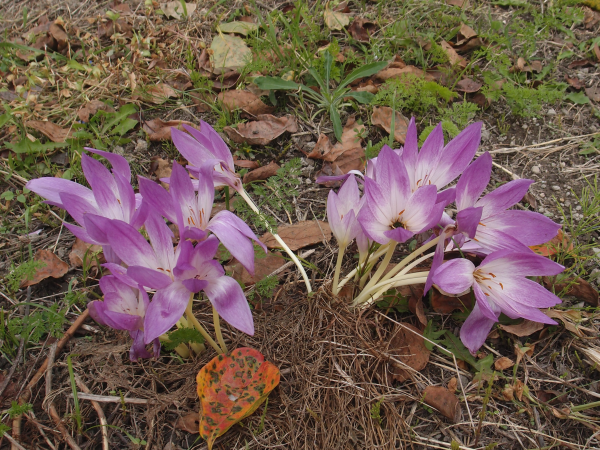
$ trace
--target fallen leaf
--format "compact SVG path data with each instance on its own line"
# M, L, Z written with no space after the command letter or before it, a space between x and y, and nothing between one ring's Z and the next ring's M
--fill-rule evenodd
M518 344L520 343L515 343L514 346L514 350L516 357L516 365L518 365L525 355L529 356L531 357L535 348L535 344L530 344L527 346L522 347Z
M537 201L533 194L531 192L527 192L521 201L524 203L528 204L535 210L537 210Z
M596 87L585 88L586 95L592 100L598 102L600 102L600 87L596 86Z
M453 392L442 386L427 386L423 392L423 401L430 406L431 406L438 410L444 417L448 418L451 422L456 423L460 421L462 414L460 403L457 396Z
M273 161L271 161L268 165L260 167L249 172L244 175L243 180L243 185L257 180L264 180L272 176L276 175L277 171L279 170L280 166Z
M420 371L424 369L429 361L430 351L425 347L422 332L412 325L404 323L397 330L389 344L388 353L396 359L415 370ZM403 368L402 365L390 359L388 363L388 371L392 373L395 380L401 382L411 377L411 372ZM411 331L405 328L409 328Z
M329 3L327 3L323 14L324 20L327 27L331 30L341 30L350 23L350 16L349 14L332 10L329 7Z
M510 333L520 337L529 336L534 333L543 329L545 324L524 319L522 323L515 325L506 325L500 324L499 327L503 330Z
M151 172L155 175L158 180L165 178L170 178L172 171L172 164L170 164L168 160L165 160L161 158L156 158L158 159L153 160L151 166ZM160 181L161 185L166 189L169 189L169 184Z
M514 393L518 400L522 402L522 398L525 387L524 383L520 380L516 380L516 381L513 386Z
M87 103L76 113L81 121L87 123L91 117L92 117L96 114L98 110L102 110L108 112L115 112L114 108L99 100L93 100Z
M161 83L156 85L147 87L142 91L140 88L140 96L146 100L151 102L155 104L161 104L165 102L172 97L178 97L178 95L174 89L166 83Z
M484 42L481 38L477 37L473 38L472 38L460 45L455 46L454 49L457 53L466 53L474 49L480 48L480 47L484 46Z
M596 42L593 47L593 50L596 57L599 62L600 60L600 48Z
M565 403L569 400L568 399L567 394L559 391L553 390L539 390L535 392L537 397L540 401L553 405Z
M431 303L431 307L435 312L443 314L450 314L456 310L466 311L471 309L473 301L471 294L466 294L462 296L458 297L451 296L440 293L436 287L432 288Z
M331 231L328 222L312 220L308 220L297 223L293 225L278 226L277 233L289 247L293 251L331 239ZM267 247L272 249L277 248L283 248L275 239L271 233L267 232L260 239Z
M130 38L133 36L133 27L129 24L125 18L121 18L116 21L106 19L104 22L99 22L98 27L98 39L108 39L114 35L118 33Z
M451 392L455 393L458 387L458 381L457 377L452 377L449 381L447 387L447 389Z
M500 357L494 362L494 366L496 370L502 371L514 366L514 362L510 359L506 357Z
M48 250L41 249L36 252L34 259L36 261L42 262L44 265L36 270L32 279L25 278L21 282L20 288L34 285L49 277L60 278L66 274L68 270L68 264L58 258L55 254Z
M466 2L468 6L468 0L446 0L446 3L450 5L462 8L463 6L467 6L465 4Z
M547 243L535 246L530 247L534 252L543 256L549 257L554 255L560 251L564 251L567 252L573 250L573 244L560 228L557 235L549 241Z
M337 161L338 158L346 152L356 148L361 148L362 138L361 136L365 128L364 124L356 124L355 117L350 115L345 125L342 134L341 140L332 146L330 140L325 134L321 134L314 148L307 156L308 158L319 159L330 162Z
M511 386L506 386L502 391L502 396L505 401L513 401L514 399L514 388Z
M69 260L72 267L81 267L85 258L88 267L97 267L97 261L101 264L105 262L101 246L87 243L76 237L76 240L72 247L71 251L69 254Z
M172 18L180 21L185 12L180 1L172 1L167 3L160 3L161 9L167 18ZM187 17L192 16L197 6L195 3L187 3L186 1L185 6L186 4Z
M565 79L569 85L576 89L581 89L584 87L584 83L580 80L577 78L575 78L565 77Z
M462 68L466 67L467 63L466 59L458 54L451 45L447 42L442 40L439 44L448 57L449 61L452 66L458 66Z
M239 79L241 75L239 71L235 70L230 70L226 72L218 75L216 79L213 82L213 90L220 90L218 91L229 89L235 86ZM253 82L250 86L254 85Z
M600 13L591 9L587 7L583 7L584 15L584 23L585 27L589 30L594 28L599 21L600 23Z
M65 142L66 139L71 137L73 132L69 129L65 129L51 122L45 121L30 120L25 123L26 127L32 128L38 131L48 137L51 141L56 142Z
M482 84L474 81L474 80L467 78L460 80L456 85L456 91L461 92L469 93L473 93L478 91L482 88Z
M222 102L224 107L229 111L240 109L251 115L256 116L264 114L269 114L274 111L274 107L266 105L258 96L248 91L238 90L234 90L230 91L226 91L219 93L217 98Z
M232 273L232 277L238 281L240 281L246 286L252 285L265 278L288 262L278 253L273 253L269 252L266 256L260 255L260 258L255 258L255 273L253 277L237 260L227 265L225 269ZM278 279L286 272L284 271L278 274Z
M214 73L222 73L227 71L240 69L244 67L252 61L252 52L241 38L225 34L220 34L214 37L209 50L211 65Z
M185 431L192 434L199 434L200 417L198 412L193 412L184 416L180 416L175 423L174 426L177 429Z
M352 170L363 171L366 163L366 158L364 149L360 147L356 147L345 152L336 159L334 163L325 162L320 172L317 176L324 175L335 175L345 174ZM324 173L326 172L332 172L330 173Z
M395 78L404 76L407 74L416 76L425 79L425 81L434 81L434 76L425 72L421 69L411 65L400 68L392 67L383 69L375 74L373 78L377 80L384 81L391 78ZM406 84L410 84L410 78L406 78Z
M56 51L61 52L66 49L67 49L68 45L68 37L62 25L56 22L55 22L50 25L49 30L50 33L57 43Z
M391 130L392 109L386 106L380 107L375 106L373 109L373 113L371 119L372 124L384 129L389 134ZM408 124L408 119L403 116L399 111L395 111L394 140L402 144L405 142Z
M288 115L278 118L269 114L257 115L257 121L237 124L236 128L227 126L222 130L228 135L230 139L237 143L247 143L251 145L267 145L285 132L295 133L297 130L297 122L294 116Z
M589 282L581 278L573 279L572 277L565 280L561 280L561 283L555 283L552 277L543 277L543 282L546 288L553 290L557 293L567 290L565 295L572 296L593 306L599 306L599 294Z
M456 44L457 46L461 45L465 43L471 39L477 36L477 33L470 27L463 23L461 23L461 26L457 35L457 40Z
M583 331L589 331L594 332L594 330L587 328L583 327L579 325L583 319L580 311L576 310L562 310L548 309L543 311L547 316L551 318L558 319L562 322L566 330L567 330L582 338L586 336Z
M588 59L581 59L583 60L578 60L571 62L568 66L569 69L573 69L579 67L593 66L594 64L593 62Z
M356 18L352 23L348 29L351 36L358 41L363 42L369 42L370 37L378 27L373 22L363 18Z
M156 118L151 120L143 122L142 129L147 133L149 141L156 141L171 140L171 128L174 127L182 131L185 131L181 124L188 125L197 129L196 125L191 122L182 120L171 120L166 122L159 118Z
M258 168L259 166L258 162L249 160L235 159L234 160L234 165L238 167L247 168L251 170Z
M197 391L200 398L200 435L207 441L208 449L211 450L216 439L223 434L233 425L252 414L266 399L271 391L279 384L280 378L279 369L271 363L266 361L261 353L253 349L247 348L239 348L226 355L222 354L217 356L201 369L197 376Z
M245 36L259 28L258 24L252 22L238 21L234 21L232 22L219 24L218 28L224 33L234 33L241 34Z
M424 311L424 307L422 298L423 296L423 289L421 289L420 292L412 293L409 299L408 307L411 312L416 315L419 321L423 326L427 326L427 318Z

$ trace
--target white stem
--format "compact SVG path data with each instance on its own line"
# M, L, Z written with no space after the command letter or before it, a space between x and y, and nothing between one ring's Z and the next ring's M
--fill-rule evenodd
M343 258L345 251L345 247L340 246L339 248L337 261L334 276L332 287L332 292L334 296L337 296L339 292L338 283L339 285L339 278L342 264Z
M374 285L378 283L383 273L389 264L397 245L398 242L392 241L386 253L377 270L371 279L364 288L363 291L367 291L369 289Z
M426 283L427 276L423 277L418 277L400 280L401 281L387 280L390 285L383 288L361 305L362 308L369 306L386 291L391 288L409 285Z
M385 281L393 277L404 267L411 261L420 254L421 254L433 247L437 244L440 238L438 237L419 248L414 251L406 257L384 276L380 281ZM428 257L433 256L434 252L426 256ZM414 268L414 264L410 266ZM422 259L419 259L420 262Z
M387 252L389 244L387 244L380 247L374 254L369 257L368 261L364 264L365 266L370 263L378 259ZM338 289L340 289L358 272L358 267L347 274L345 278L338 284Z
M283 240L280 236L272 231L270 225L264 220L264 224L271 233L275 239L282 247L290 257L295 264L298 268L301 274L306 286L308 294L312 292L312 288L309 280L304 268L301 263L293 252ZM243 188L237 191L250 207L253 211L261 217L261 213L258 208L254 203L245 190Z

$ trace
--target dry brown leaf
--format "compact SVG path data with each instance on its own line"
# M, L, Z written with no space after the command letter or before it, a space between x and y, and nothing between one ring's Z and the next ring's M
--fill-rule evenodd
M537 397L540 401L553 405L565 403L569 400L568 399L567 394L559 391L553 390L539 390L535 392Z
M474 49L484 46L484 42L481 38L477 37L470 39L464 43L460 45L455 46L454 49L457 53L466 53Z
M510 359L506 357L500 357L494 362L494 366L496 370L502 371L514 366L514 362Z
M213 82L213 90L219 91L229 89L235 86L239 79L241 75L237 70L231 70L219 75Z
M446 388L441 386L428 386L423 390L424 402L438 410L442 415L454 423L458 423L460 421L462 413L461 406L458 397L452 392Z
M578 60L571 62L568 66L569 69L572 69L580 67L593 66L594 64L592 61L586 58L587 59Z
M523 382L521 380L517 380L514 384L513 387L514 393L518 400L522 402L522 398L525 386Z
M414 75L418 77L423 77L427 81L434 81L435 78L432 75L425 72L421 69L411 65L409 65L401 68L397 67L390 67L382 70L376 73L373 77L377 80L384 81L390 78L402 77L407 74ZM409 83L409 79L407 79L407 83Z
M348 29L351 36L358 41L363 42L369 42L370 36L376 31L377 27L375 23L366 19L362 18L356 18L352 23Z
M182 120L173 120L165 122L159 118L158 118L143 122L143 129L147 134L150 141L154 141L171 140L171 127L174 127L182 131L185 131L181 124L185 124L195 128L197 126L191 122Z
M441 40L440 45L447 56L451 65L454 66L458 66L464 69L467 65L467 62L465 58L459 55L454 49L448 42Z
M238 261L236 261L226 266L227 270L232 272L232 277L237 280L242 282L246 286L252 285L263 279L282 266L288 261L278 253L273 253L269 252L266 256L255 259L255 273L253 277ZM284 271L276 276L280 277L286 272Z
M466 78L461 80L456 84L456 91L461 92L469 93L473 93L478 91L481 89L482 85L481 83L476 82L470 78Z
M350 23L350 15L346 13L332 10L329 7L329 3L327 3L323 14L325 25L331 30L341 30Z
M248 91L238 90L234 90L232 91L226 91L219 93L218 98L226 109L230 111L241 109L247 113L256 116L263 114L269 114L274 111L274 107L266 105L258 96Z
M166 83L161 83L156 85L148 87L140 94L146 100L151 102L155 104L161 104L165 102L170 98L174 97L178 97L178 95L174 89Z
M332 146L327 136L323 134L320 135L316 145L313 149L307 156L308 158L319 159L330 162L337 162L338 158L346 152L357 148L361 148L362 140L361 136L365 128L364 124L356 124L355 117L350 115L343 130L341 141Z
M520 337L529 336L534 333L543 329L544 328L544 324L524 319L522 323L515 325L506 325L500 324L499 327L503 330Z
M56 41L57 45L56 50L61 53L63 50L67 49L68 45L68 37L62 25L56 22L51 24L49 28L49 32Z
M99 109L108 112L114 112L115 110L111 106L106 104L99 100L93 100L87 103L76 113L81 121L87 123L91 117L95 115Z
M158 158L152 161L151 167L151 171L156 177L159 180L163 178L170 178L172 171L172 164L170 164L168 160L165 160L161 158ZM161 181L161 185L166 189L168 189L169 185Z
M421 324L422 324L424 328L427 324L427 318L424 311L424 306L422 298L423 296L423 287L419 290L415 291L413 290L409 299L408 306L409 310L414 314L415 314Z
M32 128L38 131L48 137L51 141L56 142L65 142L66 139L71 137L73 132L69 129L65 129L51 122L34 120L30 120L25 123L26 127Z
M185 12L180 1L172 1L170 2L160 4L162 10L167 18L172 18L180 21ZM189 3L185 2L187 14L189 18L194 12L198 4L193 3Z
M465 43L471 39L477 36L477 33L470 27L463 23L461 23L461 26L457 35L457 40L456 44L457 46L461 45Z
M535 344L530 344L527 346L522 347L517 343L515 343L514 348L515 353L516 357L516 364L518 365L525 355L529 356L531 357L535 348Z
M236 36L225 34L220 34L214 37L208 52L210 56L212 71L217 74L223 73L232 70L239 70L246 66L252 59L252 52L243 39Z
M243 180L243 184L249 183L253 181L260 180L264 180L272 176L276 175L277 171L279 170L280 166L273 161L271 161L268 165L260 167L249 172L244 175Z
M197 434L199 433L199 427L200 423L199 412L192 412L184 416L180 416L174 424L174 428L188 432L188 433Z
M230 139L237 143L247 143L251 145L267 145L285 132L293 133L297 132L297 123L294 116L288 115L278 118L269 114L257 115L257 121L238 124L236 128L230 127L225 127L223 131L228 135Z
M247 168L251 170L258 168L259 166L258 162L250 160L236 159L234 161L234 165L238 167Z
M600 12L594 11L590 8L586 7L583 7L584 13L584 24L586 28L586 29L590 30L594 28L599 21L600 23Z
M391 127L392 109L386 106L380 107L375 106L373 109L373 113L371 119L372 124L384 129L389 134L391 131ZM403 116L399 111L395 111L394 137L394 141L404 144L406 137L408 123L408 119Z
M586 337L583 331L588 331L594 334L595 330L589 328L583 327L579 325L583 318L581 312L577 310L561 310L549 309L543 312L550 318L558 319L562 322L565 328L569 331L580 337Z
M116 21L108 20L108 19L98 24L98 35L99 39L107 39L117 33L123 34L127 37L131 38L133 35L133 27L129 24L125 18L120 18Z
M452 377L449 381L447 387L447 389L451 392L455 393L458 387L458 381L457 377Z
M552 277L544 277L543 280L544 285L549 289L553 289L557 293L562 292L568 285L568 290L566 291L566 295L576 297L578 300L583 301L593 306L599 306L599 294L589 282L581 278L575 280L571 278L564 280L560 283L555 283Z
M450 5L462 8L468 6L468 0L446 0L446 3Z
M599 62L600 60L600 48L596 42L593 47L593 50L596 57Z
M397 330L389 344L388 353L396 359L415 370L420 371L425 368L429 360L430 352L425 346L421 331L410 324L404 323ZM394 380L401 382L411 377L411 372L402 367L402 365L390 359L388 363L388 370L393 376Z
M300 222L293 225L287 225L278 227L277 233L289 247L293 251L331 239L331 231L327 222L321 221L309 221ZM270 232L266 232L260 239L269 249L282 248Z
M443 314L450 314L456 310L466 311L467 309L471 309L473 301L472 297L469 293L459 297L450 296L440 293L436 287L434 286L431 297L431 306L435 312Z
M585 92L588 97L592 100L596 102L600 102L600 87L596 86L596 87L585 88Z
M68 270L68 264L58 258L55 254L48 250L40 249L36 253L34 260L44 263L44 266L39 268L36 270L32 279L23 279L20 286L21 288L34 285L49 277L60 278L66 274Z
M87 243L76 237L76 240L72 247L71 251L69 254L69 260L72 267L82 267L84 258L86 259L86 264L90 267L97 267L96 254L98 257L98 262L101 264L105 262L101 246Z

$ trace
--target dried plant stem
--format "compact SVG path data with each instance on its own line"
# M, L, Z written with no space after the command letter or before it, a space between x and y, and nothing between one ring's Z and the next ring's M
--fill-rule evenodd
M198 321L193 314L192 307L193 298L193 294L190 295L190 299L186 308L186 315L189 322L191 322L194 327L201 333L204 338L218 354L223 353L221 349L204 328Z
M334 276L332 287L333 296L334 295L338 295L339 291L338 287L340 274L343 258L345 251L345 247L340 246L339 248L336 266Z
M280 236L272 231L270 225L264 220L264 224L271 233L275 239L282 247L294 262L298 268L301 274L306 286L308 294L312 292L312 288L308 277L304 268L301 263L293 252L281 238ZM254 203L245 190L243 188L238 191L240 195L246 202L253 211L261 217L262 215L258 208Z
M96 411L101 425L101 432L103 445L102 446L102 450L109 450L108 433L108 429L106 417L102 408L100 404L96 401L92 399L92 405ZM80 390L87 394L91 394L91 392L79 376L75 375L75 381Z
M213 305L213 321L217 338L217 340L224 354L227 354L228 352L226 345L224 341L221 329L219 315L215 307Z

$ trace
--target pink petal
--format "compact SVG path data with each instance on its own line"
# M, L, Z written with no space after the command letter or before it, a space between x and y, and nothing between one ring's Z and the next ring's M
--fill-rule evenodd
M157 291L149 305L146 314L144 322L144 340L146 344L151 342L169 330L183 315L190 299L190 291L180 282L176 281L166 288Z
M138 176L139 188L145 202L173 223L177 223L176 207L179 205L175 205L171 196L164 188L157 183L146 178Z
M117 173L128 182L132 181L131 180L131 172L129 164L126 159L122 156L117 154L99 150L87 147L84 147L85 150L99 155L103 157L108 160L112 164L113 172Z
M484 343L495 322L497 322L489 319L483 315L477 303L463 324L460 331L460 339L473 355L479 350Z
M46 199L51 204L59 206L63 208L60 197L60 192L67 192L82 198L89 203L95 205L96 202L92 191L89 189L75 182L60 178L52 177L44 177L28 181L25 187L29 190Z
M82 168L86 178L92 188L93 193L99 208L104 216L113 219L123 220L122 210L117 198L117 185L113 176L107 168L101 163L85 154L82 154L81 159Z
M454 259L444 263L436 270L433 276L433 282L444 291L454 295L461 294L472 286L474 282L473 272L475 271L475 266L470 260L460 258L462 259Z
M534 181L526 179L520 179L506 183L488 194L476 202L475 206L484 206L483 220L484 224L487 218L504 211L519 202L524 196L526 194L529 187Z
M412 189L415 190L419 187L436 183L432 177L435 173L436 167L440 158L440 154L444 146L444 137L441 123L439 123L429 135L425 141L419 153L414 178L414 184L412 184Z
M444 203L437 203L437 188L433 185L418 188L410 197L405 206L405 210L401 217L401 221L407 229L415 233L421 233L431 228L438 223L444 210Z
M492 228L513 236L522 243L527 246L539 245L547 242L556 236L561 226L557 224L544 215L531 211L513 210L507 210L486 219L485 222L486 227Z
M466 234L470 239L475 238L480 222L483 209L482 207L470 207L458 211L456 218L457 231Z
M486 151L484 154L475 160L472 164L467 167L456 185L456 203L458 211L465 209L474 205L486 188L489 182L492 168L492 156Z
M167 275L159 271L141 266L129 266L127 269L127 275L133 279L142 286L153 289L163 289L169 286L174 281Z
M402 158L408 174L409 176L411 186L416 186L416 181L414 178L416 171L419 151L418 150L418 135L414 116L411 118L407 130L403 151Z
M115 253L129 266L137 265L155 269L160 266L152 247L136 229L122 221L113 221L111 229L107 233L108 240Z
M247 301L239 284L231 277L224 276L216 279L209 280L209 285L203 290L221 317L235 328L249 335L254 335L254 327L252 314Z

